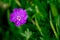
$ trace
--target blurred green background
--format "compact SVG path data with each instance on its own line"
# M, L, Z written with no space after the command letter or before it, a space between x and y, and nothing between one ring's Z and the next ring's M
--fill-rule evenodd
M60 0L0 0L0 40L59 40L60 36ZM15 8L22 8L28 11L27 12L27 13L29 17L28 18L27 23L19 27L17 27L13 24L15 23L10 22L9 19L10 13L13 12L14 7Z

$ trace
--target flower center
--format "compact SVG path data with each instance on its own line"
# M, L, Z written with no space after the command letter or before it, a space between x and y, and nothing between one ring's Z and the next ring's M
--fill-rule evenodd
M19 16L17 16L17 20L20 21L21 19L21 17Z

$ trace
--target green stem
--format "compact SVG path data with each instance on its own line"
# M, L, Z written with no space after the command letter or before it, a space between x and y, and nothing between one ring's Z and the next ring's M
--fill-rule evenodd
M41 34L43 36L42 30L41 29L36 18L35 17L36 26L38 30Z
M56 23L56 28L58 35L59 33L58 27L59 23L59 18L57 16Z
M56 38L58 39L58 36L56 31L52 22L51 13L50 14L50 24L53 31Z
M58 34L59 34L59 32L57 24L56 25L56 29Z
M50 19L50 24L55 36L56 36L57 40L58 38L57 32L56 32L52 22Z

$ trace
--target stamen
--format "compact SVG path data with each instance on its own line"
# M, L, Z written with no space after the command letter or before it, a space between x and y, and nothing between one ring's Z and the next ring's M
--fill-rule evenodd
M20 21L21 19L21 17L19 16L17 16L17 20Z

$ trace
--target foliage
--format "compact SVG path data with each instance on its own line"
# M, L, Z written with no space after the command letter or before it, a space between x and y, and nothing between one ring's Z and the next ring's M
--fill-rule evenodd
M0 40L59 40L60 36L60 0L0 0ZM15 23L10 22L9 18L10 20L10 14L13 10L15 8L21 8L26 9L28 16L28 18L27 23L19 27L17 27L13 24Z

